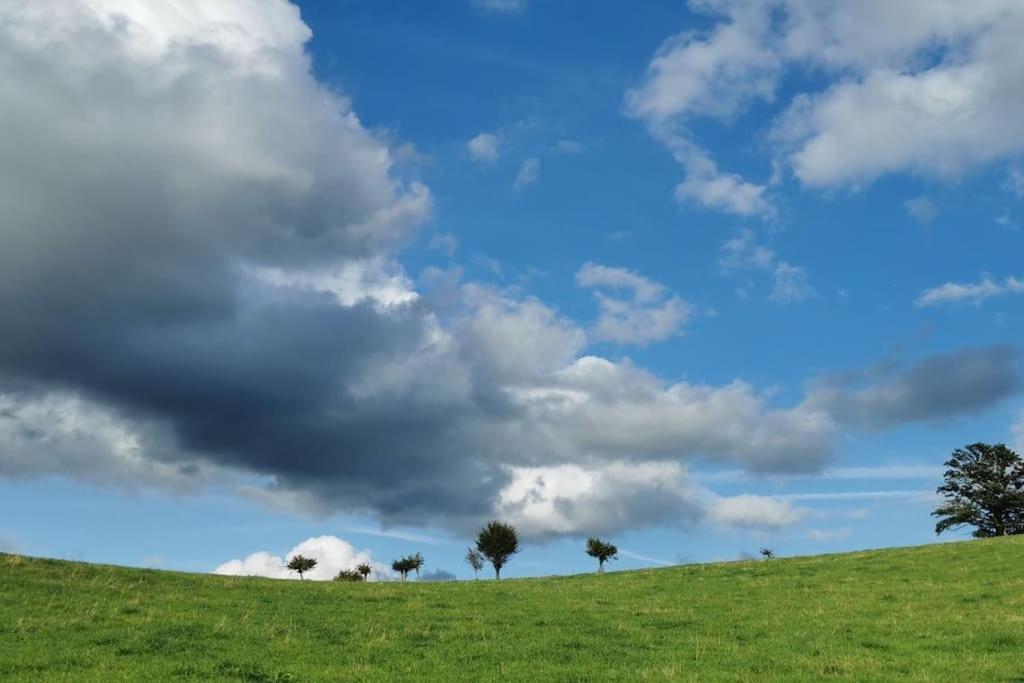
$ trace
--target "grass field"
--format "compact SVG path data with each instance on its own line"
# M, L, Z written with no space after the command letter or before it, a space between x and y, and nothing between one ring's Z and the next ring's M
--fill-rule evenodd
M812 680L821 678L1008 681L1024 679L1024 537L826 556L702 565L570 577L450 583L324 583L237 578L132 569L0 555L0 679L147 680L172 679L274 681L337 680L539 680L647 679L720 680Z

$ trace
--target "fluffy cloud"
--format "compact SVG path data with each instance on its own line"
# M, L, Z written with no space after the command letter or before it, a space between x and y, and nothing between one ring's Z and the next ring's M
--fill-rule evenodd
M214 574L241 576L255 576L279 579L299 579L298 575L286 567L293 556L300 555L316 559L318 564L314 569L304 574L305 579L324 581L331 580L342 570L352 570L358 565L364 563L370 564L374 570L368 580L377 580L391 577L390 571L386 564L373 562L369 551L360 551L343 539L333 536L321 536L307 539L295 547L283 557L264 551L255 552L243 559L235 559L224 563L213 570Z
M785 103L770 136L777 147L777 158L807 187L859 186L888 173L911 172L940 177L956 177L972 167L1015 156L1024 151L1024 104L1016 94L1023 87L1024 55L1018 37L1024 25L1024 7L1013 0L967 3L950 0L909 0L905 2L807 2L800 0L695 2L690 8L719 17L706 32L686 31L666 41L651 61L644 82L626 94L626 111L647 123L655 137L666 143L683 165L686 177L676 195L699 204L745 215L770 215L772 210L764 195L765 187L730 173L720 174L711 159L698 151L689 126L696 118L712 118L727 124L755 102L775 103L786 75L807 69L828 79L822 91L800 92ZM704 160L705 172L695 172L692 159ZM732 195L712 190L732 187Z
M990 298L1007 294L1019 294L1024 293L1024 282L1012 276L1008 277L1001 283L986 275L979 283L960 283L948 282L936 287L924 291L917 300L916 305L920 307L925 307L961 303L969 303L978 306Z
M497 161L500 155L500 145L498 137L494 134L488 133L481 133L474 137L466 144L471 157L475 161L487 163L493 163Z
M655 341L661 341L679 333L694 314L694 307L677 296L669 294L664 286L628 269L611 267L588 262L576 274L577 286L594 289L600 310L600 316L592 331L594 339L623 344L645 345ZM632 295L627 299L611 295L607 291L626 291Z
M527 538L542 540L551 536L572 535L616 534L639 525L689 526L704 519L721 526L740 529L773 530L797 524L806 517L807 511L785 500L749 495L722 497L691 483L679 462L652 461L640 463L613 462L602 465L567 465L513 469L510 483L501 491L498 512L504 518L511 520Z

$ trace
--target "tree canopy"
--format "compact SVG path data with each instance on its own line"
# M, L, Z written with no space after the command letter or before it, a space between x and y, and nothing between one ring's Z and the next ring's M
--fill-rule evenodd
M618 551L617 547L596 537L591 537L587 540L586 549L586 553L590 556L596 558L599 562L599 573L604 573L604 565L606 561L616 559Z
M515 528L510 524L498 521L491 521L479 531L476 546L477 550L491 563L495 570L496 579L500 579L500 570L514 554L518 553L521 549Z
M1002 444L991 445L982 443L975 443L956 449L944 464L947 468L943 484L936 490L945 500L931 515L940 518L936 525L936 534L965 526L974 527L973 536L979 538L1024 534L1024 462L1018 454Z
M306 557L300 554L292 557L287 566L289 570L297 572L302 580L304 573L312 570L317 564L317 559Z

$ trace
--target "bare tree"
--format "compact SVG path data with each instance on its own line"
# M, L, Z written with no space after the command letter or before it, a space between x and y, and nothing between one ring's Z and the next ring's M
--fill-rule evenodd
M473 569L475 579L478 579L479 570L483 569L485 562L484 556L473 547L468 548L465 560Z

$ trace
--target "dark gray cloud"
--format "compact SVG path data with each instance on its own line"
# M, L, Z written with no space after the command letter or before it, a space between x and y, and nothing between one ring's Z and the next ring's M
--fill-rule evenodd
M910 366L890 360L867 370L828 377L812 386L807 402L830 413L839 422L870 429L881 429L912 422L943 420L959 416L973 414L992 407L1021 389L1017 350L1006 345L981 348L965 348L951 353L929 356Z

